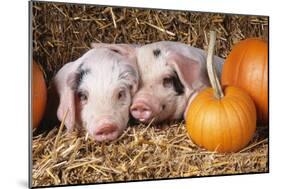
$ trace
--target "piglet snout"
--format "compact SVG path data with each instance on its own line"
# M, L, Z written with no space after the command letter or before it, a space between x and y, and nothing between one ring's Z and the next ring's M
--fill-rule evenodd
M136 119L142 122L146 122L151 119L152 115L152 111L150 107L146 104L141 102L137 103L134 103L131 107L130 109L131 111L132 116Z
M117 138L119 134L119 130L117 126L118 125L108 123L104 123L106 124L103 124L95 131L94 136L95 140L100 141L102 141L113 140Z

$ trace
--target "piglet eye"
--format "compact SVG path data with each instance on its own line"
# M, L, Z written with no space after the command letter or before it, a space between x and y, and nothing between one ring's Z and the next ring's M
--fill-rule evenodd
M125 90L121 90L120 92L119 90L118 96L118 100L124 100L126 97L126 91Z
M81 91L77 93L77 95L80 101L82 102L86 102L88 99L88 97L86 93L82 91Z
M173 78L171 77L167 77L163 79L163 84L164 88L169 88L173 87Z

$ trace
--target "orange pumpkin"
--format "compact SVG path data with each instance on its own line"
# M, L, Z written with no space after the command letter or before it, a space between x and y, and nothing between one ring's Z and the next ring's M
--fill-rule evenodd
M192 140L198 145L212 151L225 152L235 152L246 146L252 138L256 128L256 111L254 103L248 94L242 90L236 87L229 86L224 89L224 97L220 99L216 99L214 96L214 91L212 88L208 88L203 91L193 100L186 116L187 130Z
M225 152L235 152L246 146L253 137L256 127L256 111L254 103L250 96L243 90L239 88L231 86L221 89L221 87L212 63L213 54L215 42L215 34L213 31L211 34L210 44L207 61L207 69L212 88L208 88L199 93L194 99L188 109L186 116L186 123L187 131L192 140L198 145L212 151Z
M47 97L47 91L45 82L42 71L41 71L39 66L38 65L38 64L33 61L32 68L32 128L37 128L39 125L41 120L42 120L46 105Z
M235 45L233 49L227 58L223 67L222 76L222 85L231 85L239 87L245 90L253 99L257 109L258 121L264 124L268 123L268 43L260 39L255 38L251 38L242 41Z

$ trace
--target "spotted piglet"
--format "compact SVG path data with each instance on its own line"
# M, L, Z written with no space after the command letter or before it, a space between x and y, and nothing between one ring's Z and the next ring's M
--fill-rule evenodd
M59 71L54 78L53 83L60 99L57 111L57 116L60 121L62 121L66 111L69 111L65 120L65 125L68 131L72 131L75 126L81 127L81 126L85 127L88 133L97 141L115 140L122 132L126 128L129 117L129 108L131 104L133 94L137 91L139 77L135 58L130 56L122 51L105 48L94 48L85 53L84 55L75 61L65 64Z
M169 120L181 119L187 110L189 105L197 94L203 89L210 86L206 68L206 52L201 49L186 45L179 42L173 42L163 41L142 46L141 48L138 48L136 53L140 76L141 79L140 88L134 97L132 105L130 109L132 116L141 122L149 123L154 118L155 123ZM224 59L214 56L214 63L217 67L220 75Z

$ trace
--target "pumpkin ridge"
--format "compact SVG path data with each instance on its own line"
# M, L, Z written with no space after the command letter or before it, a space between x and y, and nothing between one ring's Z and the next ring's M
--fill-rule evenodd
M250 95L247 96L247 100L244 96L244 98L241 98L241 96L233 95L232 97L238 101L241 106L243 100L243 105L246 106L249 111L252 110L251 104L247 101L251 100L252 102L252 106L253 104L255 109L255 104L251 97L250 96Z
M231 97L236 99L236 101L239 101L237 102L242 101L243 101L244 105L247 106L248 109L250 110L251 109L250 106L247 101L250 97L251 101L252 100L248 93L247 94L249 98L247 100L244 98L241 98L241 93L240 91L240 95L232 94L232 96Z
M246 133L245 128L241 125L244 125L242 121L244 117L246 118L246 123L244 124L250 125L249 122L250 124L248 117L248 116L243 116L246 115L244 109L243 111L243 107L241 105L240 100L239 102L240 99L234 102L238 104L239 109L234 106L232 101L230 99L228 102L231 107L237 118L239 123L238 126L239 124L240 133L241 137L240 135L240 142L239 146L243 146L244 148L245 144L243 144L243 142L246 137ZM240 111L243 112L242 116L242 120L241 117Z
M234 98L239 105L240 109L244 112L242 113L245 114L245 109L243 107L244 105L247 109L247 112L254 112L255 116L253 116L250 114L251 116L245 116L247 124L247 126L246 131L250 130L254 130L250 132L245 132L245 127L243 127L244 131L244 135L248 135L248 133L255 133L256 123L256 112L255 105L253 101L250 97L249 95L246 97L245 95L244 98L240 98L234 97ZM250 137L249 140L250 138L251 140L251 136L243 136L246 137ZM254 122L254 124L250 124L253 122ZM247 145L247 144L244 144L244 146ZM248 98L250 100L245 99ZM242 104L242 100L244 101ZM251 101L252 102L248 101L251 100ZM249 144L250 140L248 142Z
M196 113L195 115L194 111L190 111L190 109L196 108L198 107L194 105L196 105L196 101L193 101L190 105L189 110L187 112L185 116L186 120L186 125L187 131L189 134L191 138L192 133L193 135L193 130L191 126L190 128L190 124L193 124Z
M251 85L243 87L243 89L246 91L250 91L246 93L250 94L249 95L254 101L256 108L257 113L260 114L261 110L260 112L259 104L260 103L256 102L257 97L255 91L256 91L256 86L252 84ZM252 71L251 70L248 76L247 75L248 80L250 80L251 82L252 78L253 78L257 79L253 76L257 75ZM259 90L258 94L259 97L257 98L261 98L261 93L259 93L262 91L262 87L259 88L260 91ZM252 63L249 65L252 66L251 64L254 64ZM259 66L258 62L257 65ZM263 81L262 79L261 81ZM247 83L249 83L248 81ZM254 92L252 92L253 90ZM261 83L262 85L262 82Z
M187 117L190 111L190 109L195 109L192 112L193 115L197 115L198 113L205 104L205 99L201 97L203 95L198 96L200 95L196 96L192 103L190 105L189 109L186 114L185 117L189 119L187 119L185 120L190 120L193 124L193 120L194 116L188 116L191 118L189 118ZM202 104L202 102L198 103L198 101L204 101ZM194 105L194 108L193 107Z
M204 137L204 135L208 134L206 135L210 134L205 132L204 131L209 128L209 124L205 124L206 122L209 123L209 120L205 119L210 117L211 116L207 113L210 112L209 109L212 109L212 104L214 103L211 99L210 102L207 103L207 106L204 111L204 115L203 113L200 114L202 118L200 119L201 121L201 131L202 135L201 136L201 140L205 147L206 146L207 146L210 141L206 140L208 139L208 137ZM209 116L206 116L207 115Z
M195 98L192 103L191 103L186 115L185 114L186 119L187 131L189 134L189 135L196 144L200 144L201 140L200 139L199 143L197 138L202 138L201 137L202 135L202 131L200 135L200 137L197 137L198 134L197 129L194 130L192 125L201 125L201 123L197 123L195 122L198 118L198 114L200 117L202 110L204 113L206 108L206 104L208 105L213 99L209 97L212 93L208 89L208 88L203 91L197 96ZM209 98L204 98L204 96L209 96L208 97ZM198 130L203 128L201 127L202 128L198 128ZM194 138L196 138L197 139L195 141ZM190 110L190 109L192 109L191 113ZM196 134L196 137L191 137L194 136L195 136ZM194 133L195 132L195 135Z
M204 136L206 132L203 131L206 129L205 120L206 118L205 113L203 117L203 113L198 114L200 115L199 120L200 120L199 123L200 127L201 131L200 129L201 134L200 139L200 144L203 144L204 148L206 146L207 142L206 143L206 138L204 138ZM208 104L204 111L208 110L208 108L209 104Z
M215 150L219 152L219 151L223 151L225 148L224 144L224 140L221 141L223 142L218 142L213 144L214 148L211 150ZM221 107L220 107L221 105L219 105L218 112L219 112L218 117L217 125L218 124L220 124L221 120L223 116L222 117L222 112L223 112ZM221 132L221 130L217 130L218 135L219 137L217 138L223 138L224 136L224 132ZM217 102L220 104L222 104L220 103L222 102Z
M209 123L209 120L205 119L208 117L209 118L210 116L212 116L207 113L211 111L208 110L212 109L213 104L215 103L217 103L212 100L210 100L207 105L206 109L204 110L205 112L206 113L202 114L203 119L201 119L202 123L201 122L202 127L204 125L204 127L200 128L203 130L201 131L206 131L206 129L208 129L210 127L208 123ZM209 138L207 137L203 137L203 136L202 134L202 139L204 146L207 146L210 141L206 140L207 139ZM204 132L204 135L209 134L209 133ZM205 124L206 122L208 124ZM203 122L204 124L202 124ZM209 116L206 116L207 115ZM205 142L204 140L205 139Z
M195 116L196 115L197 115L199 111L200 111L203 106L207 106L205 105L207 104L211 101L214 101L210 98L206 99L201 97L202 96L204 95L199 95L201 96L196 96L200 98L196 98L195 96L195 98L191 104L191 106L193 102L195 102L197 106L195 107L197 108L193 111ZM201 101L203 102L197 103L199 102L197 101ZM197 107L199 103L199 106L200 104L200 107ZM189 110L187 113L188 115ZM199 99L201 100L198 100Z
M249 131L247 133L246 131L246 137L248 137L248 142L244 144L244 146L242 147L244 147L251 141L252 137L255 132L256 126L256 119L254 115L253 117L251 113L250 115L252 116L244 116L247 118L245 119L247 123L246 127L247 125L246 129L244 126L243 128L245 133L245 128L246 130L247 131ZM252 108L250 106L250 109L247 110L250 112L252 112ZM241 109L245 112L245 110L241 106L240 104ZM256 111L254 108L254 112L256 115ZM250 130L252 131L250 133L249 130ZM254 122L254 124L250 124L252 123Z
M196 142L194 143L198 143L198 141L195 141L193 137L191 137L191 135L195 135L194 132L198 133L191 128L194 128L189 126L190 124L194 125L195 120L196 121L195 117L196 118L198 117L198 113L203 110L200 109L206 105L203 103L201 103L201 98L202 100L201 96L197 96L198 98L195 97L195 98L191 104L189 108L189 110L194 108L195 111L193 111L190 113L194 116L189 116L187 119L187 132L191 133L190 134L190 137ZM189 112L188 110L186 117L187 117L189 113Z
M252 108L248 101L251 100L254 104L254 102L248 93L240 91L239 94L240 92L240 96L236 95L238 94L233 94L231 97L235 99L235 100L241 104L243 100L243 105L245 105L249 111L250 110L252 109ZM241 94L243 94L245 96L243 93L247 94L247 100L244 96L244 98L241 98ZM254 105L255 107L255 104Z
M214 115L209 113L208 114L204 114L204 126L205 126L204 130L205 132L203 133L207 133L208 136L204 136L203 139L205 146L209 148L206 149L216 149L216 145L215 147L216 141L216 134L214 134L215 129L212 129L216 126L217 118L218 117L214 117ZM208 104L208 109L204 110L207 112L211 112L210 110L216 111L216 112L220 110L217 107L217 102L215 101L213 101ZM205 142L204 140L205 138Z
M265 88L269 86L267 86L263 86L268 84L263 82L266 80L268 83L268 78L264 79L264 77L267 77L268 73L267 75L268 69L268 64L263 64L263 65L262 82L260 90L261 90L261 94L262 94L261 99L265 99L265 101L268 101L268 94L268 90L265 90L265 92L267 92L267 94L265 93L262 93L263 89L265 87ZM259 108L256 109L259 110L258 115L262 121L262 122L266 121L266 123L268 118L265 113L263 113L265 109L267 109L269 108L265 106L268 106L268 102L267 104L265 103L261 103ZM264 62L268 62L267 60L267 56L264 54L263 56ZM263 68L267 67L266 68L266 69ZM265 96L267 95L267 97Z
M242 63L241 63L244 58L245 57L247 52L248 52L248 49L246 49L240 57L240 60L238 62L237 69L235 69L239 71L235 73L239 73L235 75L235 78L234 83L238 84L237 83L239 82L240 72L241 71L240 68Z
M265 61L263 62L266 62L265 67L266 65L266 69L265 69L263 74L265 75L266 79L266 83L263 82L263 85L265 85L266 93L265 92L266 97L265 98L265 102L262 103L263 106L264 104L264 110L262 112L263 116L263 120L261 121L265 122L268 121L269 117L268 116L268 100L269 92L269 88L268 83L269 85L268 69L269 64L268 57L268 50L266 54L265 56L264 54ZM268 47L266 48L268 49Z
M224 125L224 136L227 129L228 134L230 139L229 138L230 144L230 149L232 149L232 137L229 127L225 128L225 125L226 125L228 126L230 122L228 116L229 115L228 112L228 108L225 108L225 101L221 102L220 102L224 113L225 115L225 119L227 120L226 122L227 124ZM225 144L225 139L223 140L224 142L224 146Z
M264 99L264 94L262 93L263 89L263 86L264 82L263 84L264 78L265 73L264 75L264 73L265 69L264 71L265 64L262 64L262 70L264 70L262 74L262 77L260 90L259 92L261 100L262 99ZM257 103L256 107L257 106L256 110L257 108L257 114L261 117L259 118L263 120L264 118L262 113L262 109L263 109L262 105ZM265 56L263 54L263 60Z
M267 122L265 121L269 119L268 114L268 107L269 109L268 104L269 98L268 100L269 92L269 88L268 83L269 85L268 68L269 64L268 57L268 53L265 57L265 58L267 62L266 66L266 70L264 74L265 74L266 80L267 80L265 84L266 86L265 85L266 90L266 94L265 92L266 97L265 102L268 102L264 105L266 105L265 107L265 111L263 111L264 119L264 120L262 121Z
M197 143L199 144L201 144L205 145L204 142L204 140L202 140L203 135L203 131L202 120L204 119L201 118L203 114L199 114L199 117L197 114L198 118L199 122L198 120L199 130L201 132L197 132L200 133L200 137L198 138L197 139Z

